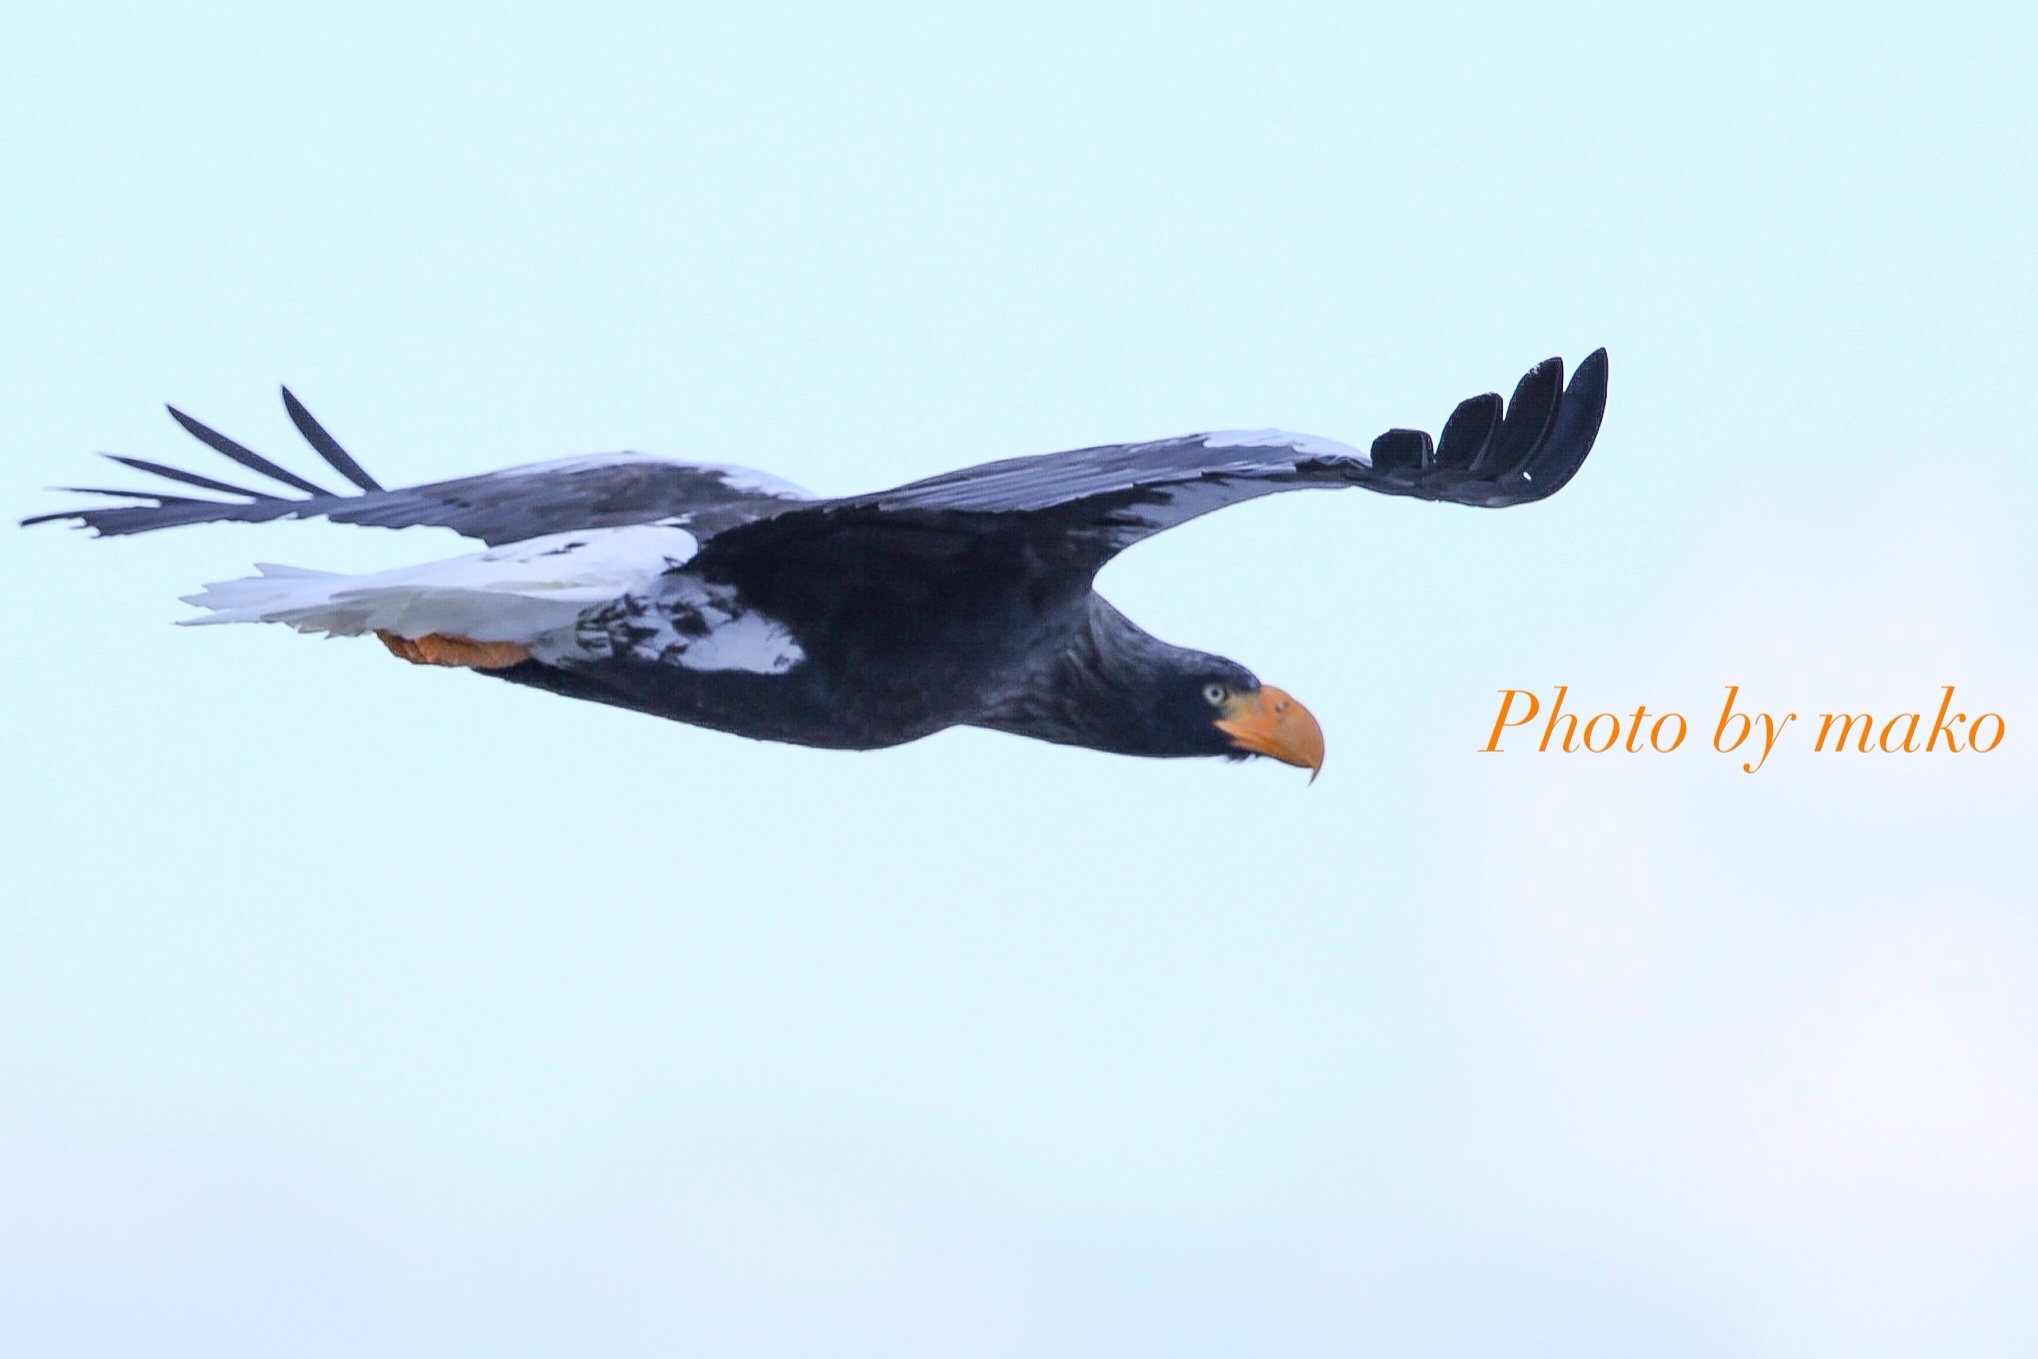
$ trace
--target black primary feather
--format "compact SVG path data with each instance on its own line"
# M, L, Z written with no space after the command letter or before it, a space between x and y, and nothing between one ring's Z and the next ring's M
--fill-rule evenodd
M1483 452L1468 466L1469 475L1497 480L1520 468L1545 440L1562 399L1563 365L1561 358L1551 358L1531 369L1519 382L1500 425Z
M1469 468L1485 449L1502 420L1503 400L1497 393L1489 392L1461 402L1446 422L1438 442L1434 459L1426 470L1443 469L1460 470Z
M167 411L185 430L218 452L247 468L313 496L331 496L331 492L286 469L187 415L173 406L166 406Z
M287 387L281 387L281 395L291 420L304 438L334 469L362 491L377 492L385 489L358 464L302 404Z
M145 460L114 454L101 455L130 468L203 489L244 496L254 500L276 500L281 498L270 493L253 490Z
M1576 474L1595 443L1604 413L1608 390L1608 364L1606 351L1600 348L1581 363L1568 388L1558 412L1540 448L1531 455L1520 475L1533 483L1539 499L1555 494Z

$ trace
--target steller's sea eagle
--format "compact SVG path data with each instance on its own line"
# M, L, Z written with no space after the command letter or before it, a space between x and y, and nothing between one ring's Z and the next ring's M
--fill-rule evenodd
M1490 508L1545 499L1566 485L1592 448L1605 407L1608 367L1604 349L1587 356L1566 388L1559 358L1535 365L1506 404L1492 392L1460 403L1435 442L1420 430L1390 429L1366 450L1276 430L1213 432L990 462L865 495L821 499L753 470L625 453L569 459L391 491L372 478L286 389L283 402L301 435L358 493L334 494L172 408L177 423L222 456L296 494L249 488L140 459L107 455L130 468L235 500L79 487L68 491L150 502L43 514L24 521L73 520L107 536L195 523L308 517L384 527L443 526L489 545L480 553L361 576L261 565L259 576L212 584L187 600L212 612L189 623L270 622L343 637L371 633L411 663L468 667L503 679L750 737L832 748L880 749L965 724L1111 752L1151 756L1264 756L1319 771L1324 755L1322 731L1305 706L1229 659L1169 645L1141 630L1092 589L1094 574L1115 555L1152 534L1235 502L1291 489L1347 487Z

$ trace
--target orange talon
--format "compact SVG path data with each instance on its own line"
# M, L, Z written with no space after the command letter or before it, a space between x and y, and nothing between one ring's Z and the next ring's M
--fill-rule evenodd
M378 629L376 635L391 653L414 664L477 668L487 670L508 668L529 659L531 655L529 648L514 642L479 642L464 638L434 633L415 638L406 638Z

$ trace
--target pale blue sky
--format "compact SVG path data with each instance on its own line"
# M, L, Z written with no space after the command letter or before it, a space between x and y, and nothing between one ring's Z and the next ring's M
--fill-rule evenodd
M1499 515L1352 494L1270 497L1163 535L1112 565L1102 588L1156 634L1234 656L1316 709L1331 750L1317 786L1280 766L1128 761L966 731L867 756L761 746L264 629L173 630L181 595L263 559L350 570L464 551L447 534L228 525L102 543L56 528L0 532L14 623L0 763L0 1352L41 1356L1506 1356L2027 1354L2038 1331L2038 1024L2032 376L2038 369L2038 36L2026 9L1365 7L460 9L137 6L18 13L0 50L0 511L60 508L42 485L105 480L90 452L187 457L161 401L294 457L274 385L287 381L370 469L392 484L619 446L753 464L834 493L995 457L1207 428L1277 425L1362 443L1389 424L1427 424L1547 355L1612 349L1612 405L1594 460L1556 501ZM2009 725L1987 758L1815 758L1798 742L1752 778L1698 747L1726 683L1773 708L1918 708L1950 682ZM1588 708L1681 708L1698 730L1675 757L1477 756L1500 687L1565 684Z

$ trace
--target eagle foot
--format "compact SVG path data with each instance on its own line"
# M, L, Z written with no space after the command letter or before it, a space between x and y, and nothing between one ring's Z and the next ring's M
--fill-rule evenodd
M478 668L486 670L508 668L531 658L530 649L520 644L507 642L479 642L464 638L435 633L413 638L406 638L378 629L376 635L393 655L415 664Z

